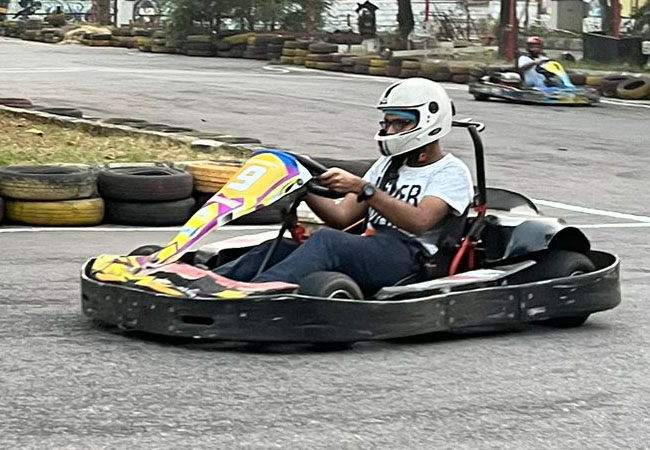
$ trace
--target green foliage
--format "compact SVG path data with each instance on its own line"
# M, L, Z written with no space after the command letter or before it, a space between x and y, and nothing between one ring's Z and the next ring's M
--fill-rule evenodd
M308 3L311 3L314 29L322 25L324 15L331 3L331 0L169 0L169 6L172 11L170 25L171 36L177 39L181 39L190 34L213 34L226 25L230 28L245 31L274 31L278 30L297 31L305 31Z
M646 1L646 3L639 8L631 17L635 19L635 23L634 30L639 32L643 30L643 29L646 24L650 28L650 1Z

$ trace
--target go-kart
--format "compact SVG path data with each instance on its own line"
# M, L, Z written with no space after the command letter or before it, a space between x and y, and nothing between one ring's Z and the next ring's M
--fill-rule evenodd
M523 103L558 105L588 105L599 102L599 94L597 90L587 87L576 87L572 82L560 63L552 60L546 60L534 68L545 76L547 86L542 88L533 88L525 86L520 73L513 71L498 72L483 76L478 80L469 84L469 91L477 101L485 101L492 97Z
M559 219L542 216L531 199L510 190L486 188L482 144L479 132L484 125L468 120L454 122L454 126L467 129L475 147L477 182L473 211L450 222L459 233L446 233L446 244L440 244L450 257L439 262L436 275L427 271L363 296L354 280L337 272L318 272L308 275L299 285L281 282L263 283L242 283L219 276L212 271L260 242L274 239L259 270L263 271L281 239L289 232L296 241L305 238L296 222L296 208L309 192L333 198L341 196L316 182L326 168L309 157L276 150L261 150L254 154L235 176L188 221L172 241L164 246L143 246L126 256L101 255L86 262L81 271L82 310L89 317L120 328L160 335L237 341L335 343L404 337L431 333L489 327L508 327L529 323L568 327L581 325L593 313L613 308L620 303L619 258L606 252L591 250L589 240L579 229L566 225ZM292 200L278 233L238 237L192 249L209 231L289 195Z

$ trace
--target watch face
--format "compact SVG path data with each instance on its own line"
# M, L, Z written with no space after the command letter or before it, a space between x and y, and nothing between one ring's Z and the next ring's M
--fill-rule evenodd
M369 184L364 185L364 187L363 192L365 197L368 198L374 195L375 191L375 187L371 184L367 183Z

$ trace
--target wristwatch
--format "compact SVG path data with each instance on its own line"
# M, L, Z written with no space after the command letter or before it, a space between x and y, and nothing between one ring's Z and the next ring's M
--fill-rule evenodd
M371 199L375 194L376 190L375 186L371 183L368 182L363 185L361 193L357 195L357 201L360 202Z

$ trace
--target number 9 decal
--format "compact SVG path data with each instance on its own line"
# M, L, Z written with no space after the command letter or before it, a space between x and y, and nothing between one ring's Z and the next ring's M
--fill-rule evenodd
M248 167L245 171L240 173L233 181L229 183L227 187L230 189L238 191L245 191L248 189L266 173L267 169L261 166L257 166L253 165L253 166Z

